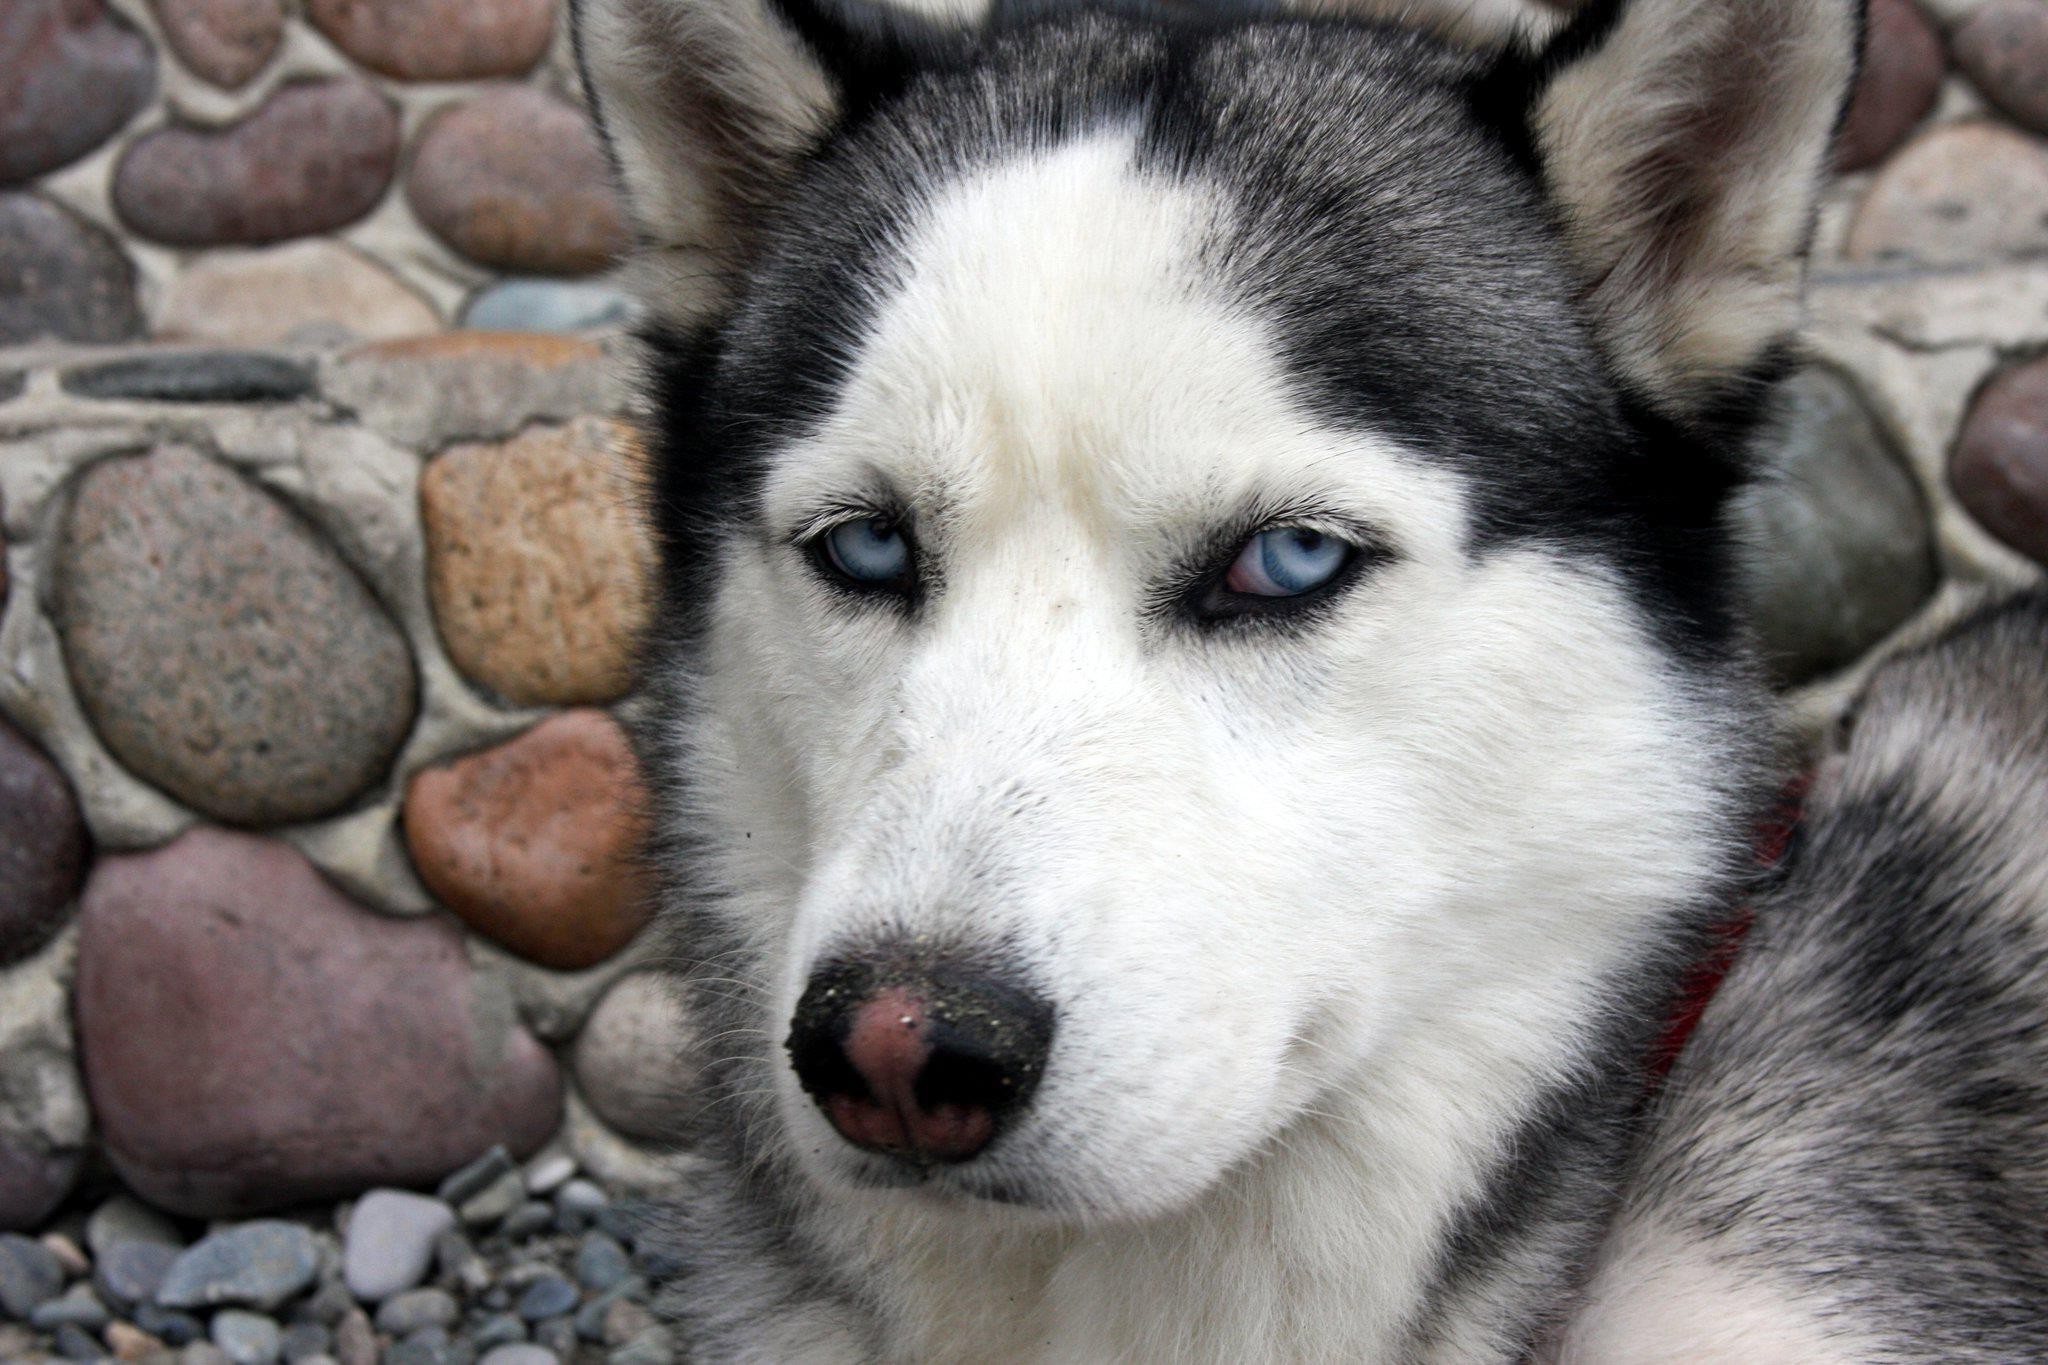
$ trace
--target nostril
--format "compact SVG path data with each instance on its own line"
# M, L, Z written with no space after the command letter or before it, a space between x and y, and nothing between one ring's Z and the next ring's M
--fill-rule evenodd
M1052 1034L1052 1011L1038 996L985 973L856 961L821 969L798 1004L787 1046L798 1080L843 1137L860 1146L924 1160L961 1161L978 1154L1028 1101L1042 1073Z

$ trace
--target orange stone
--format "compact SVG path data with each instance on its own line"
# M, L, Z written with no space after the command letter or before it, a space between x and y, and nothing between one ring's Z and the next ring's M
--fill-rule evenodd
M606 419L581 418L560 427L532 427L504 443L455 445L431 461L421 481L421 500L427 538L429 587L442 639L457 668L498 696L521 705L573 705L611 701L627 692L652 601L653 539L634 499L640 452L629 427Z
M646 803L630 744L619 726L602 711L583 709L556 715L505 744L420 772L410 783L403 812L404 832L424 884L470 926L528 960L559 971L595 966L623 948L645 924L652 905L638 856Z

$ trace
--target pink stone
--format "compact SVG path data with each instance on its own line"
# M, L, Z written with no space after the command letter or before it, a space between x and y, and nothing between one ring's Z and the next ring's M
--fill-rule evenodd
M559 1125L562 1081L550 1055L514 1020L509 1004L480 996L459 931L449 921L385 919L346 899L293 848L255 836L202 827L155 852L105 858L89 880L81 914L76 1013L87 1087L112 1164L138 1195L161 1208L195 1216L228 1216L347 1195L371 1186L427 1186L498 1142L523 1156L539 1148Z

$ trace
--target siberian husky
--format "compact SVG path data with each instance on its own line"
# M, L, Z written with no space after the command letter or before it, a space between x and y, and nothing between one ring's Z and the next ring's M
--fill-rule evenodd
M1021 0L989 12L914 13L846 0L579 0L578 54L637 227L666 621L649 666L661 713L647 730L671 926L716 1057L715 1168L678 1204L676 1314L704 1360L1517 1360L1555 1336L1593 1260L1650 1094L1645 1061L1682 981L1752 877L1750 834L1767 794L1768 709L1739 619L1723 510L1751 469L1750 436L1785 365L1813 199L1857 54L1855 0L1601 0L1543 44L1416 31L1362 0L1360 13Z

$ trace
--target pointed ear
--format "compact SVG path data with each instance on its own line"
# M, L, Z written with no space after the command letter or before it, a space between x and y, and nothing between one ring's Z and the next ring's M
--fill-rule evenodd
M1734 394L1790 337L1798 322L1800 287L1816 197L1827 171L1830 142L1856 70L1861 28L1861 0L1594 0L1534 64L1529 133L1582 276L1587 299L1609 354L1650 400L1678 418L1697 418Z
M962 31L933 17L974 0L922 0L922 12L856 0L571 0L572 31L584 88L610 151L639 243L634 284L656 318L689 327L716 318L730 304L736 278L752 258L763 217L782 197L801 158L851 109L899 84L944 36Z
M1538 0L1290 0L1286 7L1296 13L1314 16L1342 16L1384 22L1425 32L1456 45L1486 52L1545 35L1558 27L1559 11Z

